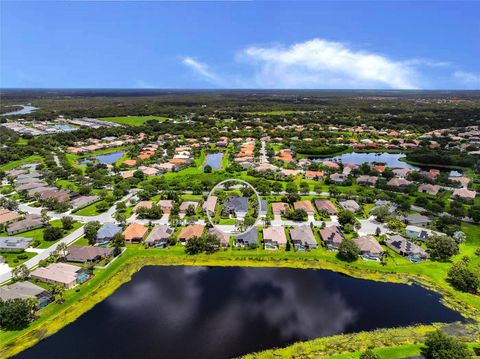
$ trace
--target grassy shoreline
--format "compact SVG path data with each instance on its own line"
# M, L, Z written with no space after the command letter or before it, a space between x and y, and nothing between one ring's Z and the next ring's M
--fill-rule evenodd
M379 329L368 332L361 332L323 337L311 340L298 342L283 348L276 348L259 352L248 354L242 357L245 359L290 358L297 357L307 358L318 357L336 359L358 358L362 352L370 347L374 347L376 352L382 354L382 358L402 358L419 354L420 344L424 339L426 333L444 327L449 327L446 325L436 323L431 325L419 325L397 328ZM462 328L464 340L472 344L480 341L480 331L478 327L473 325L465 325L460 328Z
M458 311L465 317L480 320L480 310L467 304L451 292L420 276L403 273L387 273L368 269L358 270L336 263L308 258L302 259L290 259L255 256L244 257L240 256L232 257L222 256L221 252L217 255L201 255L197 256L175 255L164 250L145 250L129 248L121 257L105 270L98 270L92 280L79 287L79 291L67 291L64 304L51 304L40 312L40 318L21 331L0 333L0 357L10 357L34 345L43 339L55 333L116 291L121 285L129 281L133 275L144 266L154 265L159 266L234 266L257 267L282 267L306 269L321 269L334 271L357 278L386 282L399 283L417 283L442 295L442 303L451 308Z

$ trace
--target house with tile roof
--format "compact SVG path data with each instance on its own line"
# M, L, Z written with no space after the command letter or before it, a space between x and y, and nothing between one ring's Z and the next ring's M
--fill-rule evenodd
M148 231L148 229L143 225L139 223L133 222L124 230L123 234L126 242L131 242L129 243L137 242L141 242Z
M287 242L287 238L283 226L271 226L263 229L263 240L265 249L274 249L285 248Z
M179 241L183 243L195 237L199 237L203 234L205 227L204 225L200 224L194 224L183 227L178 237Z
M316 207L318 211L324 211L329 215L334 215L337 213L337 209L333 203L330 200L326 199L315 199L314 202Z
M295 210L300 209L304 209L308 216L309 215L313 215L315 214L315 210L312 204L309 200L301 200L303 201L298 201L293 204Z

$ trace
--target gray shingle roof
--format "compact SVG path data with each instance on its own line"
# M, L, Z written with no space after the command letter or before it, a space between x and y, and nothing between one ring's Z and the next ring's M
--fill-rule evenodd
M249 231L236 236L236 241L245 245L250 245L255 244L253 245L258 245L258 232L257 228L254 227Z
M121 227L115 224L111 223L106 223L98 230L97 235L97 240L107 239L111 239L113 237L118 233L122 231Z
M246 197L235 197L230 197L229 201L225 202L224 207L224 208L228 210L232 210L236 212L247 212L248 210L248 198Z
M12 284L0 287L0 299L5 300L20 298L20 299L31 297L35 297L41 294L46 293L45 289L34 284L29 282L17 282Z
M31 238L19 237L0 237L0 250L22 250L29 247L30 243L32 240Z
M148 243L152 243L158 241L165 240L165 241L171 236L174 231L175 230L166 225L156 225L146 239L147 244Z
M290 235L293 242L299 242L302 244L312 245L316 245L317 243L313 234L312 230L309 225L302 225L294 227L290 231Z

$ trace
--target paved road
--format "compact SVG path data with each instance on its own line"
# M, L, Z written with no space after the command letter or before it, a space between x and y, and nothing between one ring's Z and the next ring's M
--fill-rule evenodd
M53 157L55 162L58 167L63 168L59 160L57 155L54 155Z
M71 211L63 213L50 212L46 213L51 217L52 220L59 219L65 216L70 216L75 220L83 223L91 221L98 221L101 223L115 222L113 215L116 209L116 203L122 201L126 201L133 197L138 191L133 189L132 191L114 204L108 211L96 216L80 216L71 214ZM68 245L72 243L84 234L84 226L81 227L54 244L48 248L42 250L38 249L29 250L39 253L36 256L28 260L24 264L30 269L36 267L40 261L50 256L52 252L54 252L60 243L64 243ZM11 268L3 264L0 268L0 284L1 284L11 279L12 275ZM25 212L32 214L40 214L42 209L41 207L33 207L28 204L19 203L19 210Z
M68 211L64 213L60 213L49 211L47 214L52 220L59 219L66 216L70 216L75 220L81 222L98 221L102 223L114 222L113 214L115 213L116 209L116 203L126 201L135 196L138 191L132 190L131 192L113 204L107 211L96 216L81 216L70 213L74 210ZM41 215L42 207L33 207L28 204L19 203L19 210L31 214L36 214Z
M262 140L261 143L261 151L260 149L261 157L261 163L267 163L269 162L267 156L266 148L266 144L265 141Z

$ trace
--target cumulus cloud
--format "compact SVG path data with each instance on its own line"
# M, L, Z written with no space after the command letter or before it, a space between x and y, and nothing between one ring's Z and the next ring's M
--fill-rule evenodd
M185 57L182 59L182 63L191 69L197 74L204 78L206 80L210 82L217 83L221 80L220 79L215 73L211 71L208 65L197 60L191 57Z
M480 73L476 73L461 71L455 71L453 75L458 80L468 85L472 85L478 87L476 88L480 88Z
M312 40L294 44L288 47L279 46L267 47L250 47L242 51L241 58L245 58L259 67L255 76L257 84L262 87L309 88L379 88L416 89L421 87L419 77L413 65L407 62L396 61L382 55L370 52L353 50L343 43L316 38Z
M214 69L207 64L192 57L184 57L181 62L196 73L199 78L214 85L231 88L253 88L292 89L299 88L322 89L417 89L434 87L439 77L452 76L465 87L478 86L480 74L458 71L452 74L450 69L454 64L444 61L418 57L399 59L372 51L360 50L350 44L317 38L306 41L294 43L289 45L281 44L261 46L249 46L238 51L235 59L225 67L220 64ZM221 70L225 68L231 69L229 73Z

